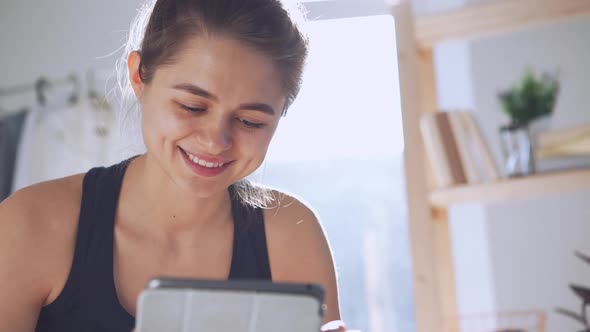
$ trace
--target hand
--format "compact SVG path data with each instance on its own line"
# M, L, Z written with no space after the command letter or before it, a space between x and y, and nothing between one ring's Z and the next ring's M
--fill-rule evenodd
M360 332L362 331L356 330L347 330L346 327L342 326L336 329L322 330L320 331L322 332Z
M332 321L325 324L321 327L321 332L361 332L363 331L357 330L348 330L344 322L340 320L334 320L336 321Z
M325 324L321 327L321 332L362 332L359 330L347 330L347 329L344 322L340 320L334 320L336 321L331 321Z

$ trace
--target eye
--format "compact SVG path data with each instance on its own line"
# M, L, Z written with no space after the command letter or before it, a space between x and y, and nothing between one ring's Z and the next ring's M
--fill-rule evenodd
M237 119L243 124L248 127L251 128L261 128L265 126L265 124L261 123L257 123L246 120L242 118Z
M198 113L202 112L206 110L205 108L194 107L190 107L186 105L180 104L180 107L189 112L194 113Z

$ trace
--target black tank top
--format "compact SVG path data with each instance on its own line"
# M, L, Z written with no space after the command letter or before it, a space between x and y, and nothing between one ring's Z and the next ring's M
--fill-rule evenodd
M113 274L113 241L115 214L124 173L130 160L128 160L107 168L101 167L92 169L84 176L82 198L78 229L72 266L65 287L55 301L41 309L36 329L37 332L93 332L97 331L122 332L129 332L134 328L135 318L123 308L117 297ZM229 190L232 198L232 211L234 222L234 232L233 251L229 279L253 279L272 280L268 256L263 216L261 208L254 208L241 203L231 186Z

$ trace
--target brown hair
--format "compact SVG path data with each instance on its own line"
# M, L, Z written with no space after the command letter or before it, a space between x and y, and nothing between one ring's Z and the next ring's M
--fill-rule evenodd
M281 75L282 87L287 99L281 115L285 115L288 108L292 103L300 90L302 74L308 51L308 43L298 24L297 10L290 10L281 0L148 0L141 8L132 26L124 56L137 49L141 54L140 75L143 82L149 84L153 78L155 72L160 66L173 63L176 55L190 37L202 35L221 35L231 37L269 57L275 64Z

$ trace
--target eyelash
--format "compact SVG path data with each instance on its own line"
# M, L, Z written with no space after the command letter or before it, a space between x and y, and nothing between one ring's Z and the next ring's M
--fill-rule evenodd
M246 126L250 128L258 129L260 128L262 128L266 125L262 123L256 123L248 121L243 119L239 119L240 122Z
M240 118L237 120L244 125L249 128L257 129L262 128L266 125L262 123L257 123L249 121ZM182 108L191 113L199 113L204 111L206 109L202 108L195 108L184 105L181 105Z
M194 113L199 113L205 110L206 109L200 108L195 108L184 105L180 105L182 108L189 112Z

